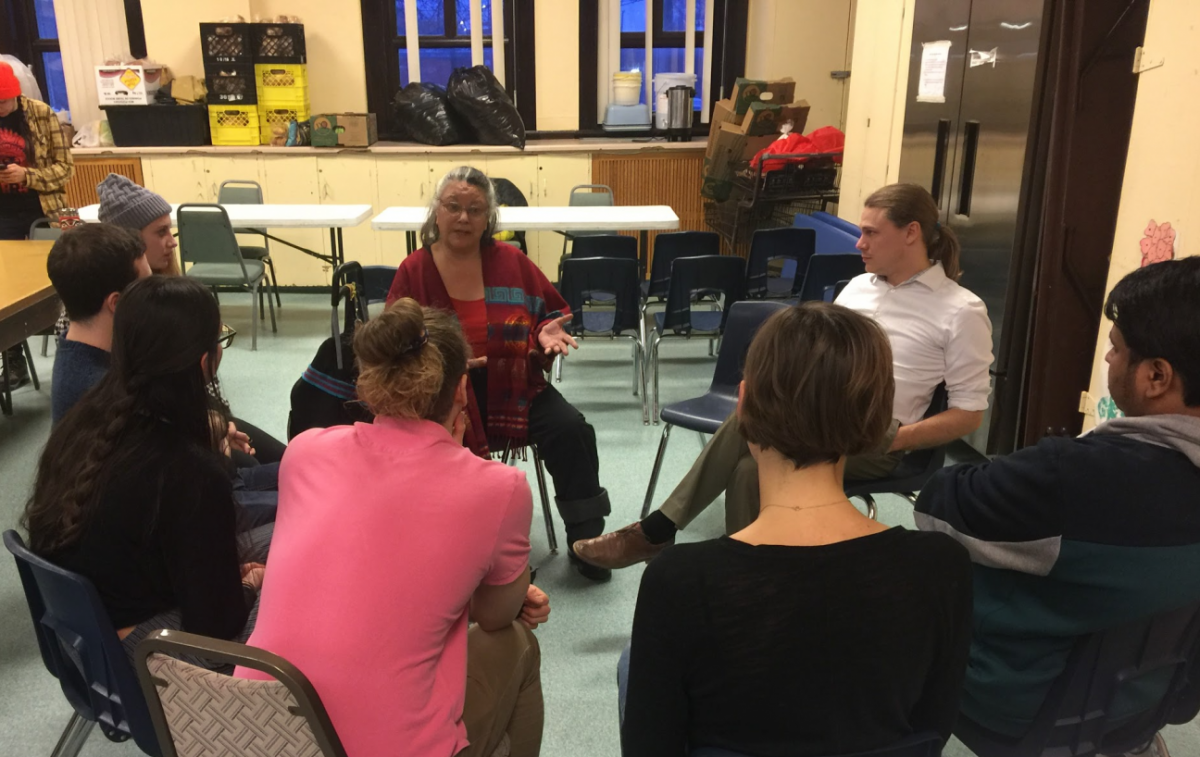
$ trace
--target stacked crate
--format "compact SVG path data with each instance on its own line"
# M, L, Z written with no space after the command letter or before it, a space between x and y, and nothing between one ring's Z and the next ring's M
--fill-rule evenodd
M311 115L307 76L305 35L303 25L284 23L257 23L252 25L254 38L254 80L261 144L270 144L276 126L286 128L291 121L306 123Z
M255 85L253 25L248 23L200 23L201 46L208 92L210 131L213 145L235 146L259 145L261 134Z

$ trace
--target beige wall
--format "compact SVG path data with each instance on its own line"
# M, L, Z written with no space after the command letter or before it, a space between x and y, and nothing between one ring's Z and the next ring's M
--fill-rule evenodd
M560 0L535 0L535 69L536 75L537 129L542 131L573 130L578 129L579 91L579 4Z
M204 76L198 24L240 15L250 20L250 0L142 0L142 9L148 56L170 67L176 75ZM361 29L358 44L361 48Z
M852 75L849 81L849 93L846 120L846 146L840 186L839 216L854 223L858 222L864 200L873 190L897 180L905 109L905 94L911 46L914 0L871 0L858 4L854 27Z
M1151 0L1144 50L1146 58L1164 61L1163 65L1140 75L1107 289L1141 264L1140 242L1149 220L1168 222L1177 230L1176 257L1200 253L1200 143L1196 138L1196 124L1200 119L1200 104L1192 94L1200 91L1200 5L1182 0ZM1109 321L1103 321L1098 341L1084 427L1090 428L1108 415L1102 409L1109 407L1104 356L1108 348Z
M852 6L852 0L751 0L749 8L746 75L755 78L776 78L791 77L797 81L796 98L808 100L811 109L805 131L829 125L845 129L843 104L846 82L830 78L831 71L848 69L850 56L849 36ZM873 4L878 0L869 0L865 5Z

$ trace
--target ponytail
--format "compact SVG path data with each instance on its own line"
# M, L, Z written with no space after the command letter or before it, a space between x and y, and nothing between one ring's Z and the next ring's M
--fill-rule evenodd
M954 231L940 224L938 206L927 190L917 184L891 184L878 189L867 198L863 206L884 210L889 221L896 226L902 228L914 222L919 223L929 259L941 264L947 277L953 281L958 281L962 274L961 263L961 246Z
M958 281L962 274L960 263L961 255L961 246L956 234L953 230L940 224L935 225L931 240L927 240L927 247L930 260L941 263L947 278L953 281Z

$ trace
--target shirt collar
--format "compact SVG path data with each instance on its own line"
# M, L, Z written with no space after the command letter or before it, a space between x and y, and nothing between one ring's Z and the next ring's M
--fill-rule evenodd
M927 269L899 285L901 287L920 284L932 291L936 291L946 285L949 281L940 262L934 261ZM890 286L889 282L872 273L872 283Z

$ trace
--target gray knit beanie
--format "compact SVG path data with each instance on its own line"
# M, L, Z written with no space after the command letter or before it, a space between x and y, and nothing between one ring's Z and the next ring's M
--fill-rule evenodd
M100 200L99 221L130 229L139 232L156 219L171 212L171 207L161 196L138 185L125 176L111 173L97 185L97 192Z

